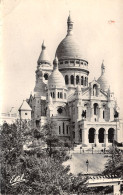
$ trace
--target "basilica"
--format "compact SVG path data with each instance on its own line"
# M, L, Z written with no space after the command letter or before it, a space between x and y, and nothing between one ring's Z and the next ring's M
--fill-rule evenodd
M36 77L36 81L34 91L26 101L23 101L23 103L19 109L20 117L23 119L32 119L32 126L35 128L39 128L45 124L46 122L51 120L55 122L57 126L55 130L57 135L66 142L81 144L84 146L95 146L106 147L111 145L114 140L118 142L122 142L122 130L119 121L119 114L117 111L117 103L115 99L114 95L109 86L111 85L107 81L105 73L105 65L103 61L100 65L101 76L96 80L95 79L88 83L89 74L89 70L88 61L83 56L79 45L76 40L75 36L73 33L73 20L69 14L67 21L67 34L65 38L61 41L56 50L55 58L52 64L47 53L46 47L44 41L42 44L42 50L37 62Z

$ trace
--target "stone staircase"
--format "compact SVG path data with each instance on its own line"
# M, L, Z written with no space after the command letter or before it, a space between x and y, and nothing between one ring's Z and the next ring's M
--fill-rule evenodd
M79 144L75 146L73 150L70 151L71 155L73 153L83 154L84 153L90 153L91 155L92 151L92 146L93 146L93 153L103 153L104 151L104 147L100 145L95 147L93 145L87 146L88 145L83 144Z

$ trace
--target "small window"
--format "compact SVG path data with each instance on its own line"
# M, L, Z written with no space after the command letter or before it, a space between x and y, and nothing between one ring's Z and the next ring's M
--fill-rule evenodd
M28 115L26 112L25 115Z
M60 62L60 64L63 64L63 62Z
M75 76L71 75L71 84L74 84L74 77Z
M63 124L63 135L64 133L64 129L65 131L64 126L64 121Z
M81 76L81 85L83 85L83 76Z
M65 81L66 85L70 83L69 82L68 75L65 75Z
M62 92L60 92L60 97L62 100Z
M76 84L79 84L79 76L77 74L76 79Z
M58 93L58 99L59 97L59 91Z
M103 109L103 120L105 117L105 111Z
M80 63L83 65L83 62Z
M69 133L69 129L67 124L66 129L68 135Z
M61 134L61 127L59 125L59 134Z
M85 87L86 85L87 80L86 82L86 76L85 79Z
M53 98L55 98L55 93L53 91Z
M70 63L74 63L74 61L70 61Z
M76 61L76 64L79 64L79 61Z
M94 84L93 87L93 96L97 96L97 92L98 88L96 84Z
M52 96L52 91L51 93L51 98Z
M48 74L46 72L44 75L45 80L48 80Z
M68 64L68 61L65 61L65 64Z

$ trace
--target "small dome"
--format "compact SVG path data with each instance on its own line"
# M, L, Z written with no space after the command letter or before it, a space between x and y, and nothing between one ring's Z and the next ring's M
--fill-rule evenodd
M108 91L109 87L109 82L108 84L107 78L105 73L105 69L104 62L102 62L101 69L101 75L97 80L97 81L100 85L100 88L104 91Z
M109 85L106 77L104 73L103 75L100 76L97 81L100 85L100 87L103 91L107 91L109 87Z
M67 35L61 42L58 47L56 51L56 55L57 55L59 60L68 59L83 59L82 53L79 45L73 35Z
M50 87L54 86L53 87L55 86L59 88L61 88L65 87L65 82L64 78L62 74L58 69L58 63L56 62L58 62L56 58L54 61L54 67L53 71L49 77L48 82L48 86Z
M41 64L45 63L50 65L50 60L46 50L46 45L45 47L44 42L43 40L42 46L42 50L38 60L38 64L40 64L41 62Z

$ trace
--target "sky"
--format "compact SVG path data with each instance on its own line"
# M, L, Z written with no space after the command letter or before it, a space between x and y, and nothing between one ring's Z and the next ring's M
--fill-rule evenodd
M33 91L35 84L35 72L37 64L37 61L41 51L41 45L44 39L47 50L52 63L56 50L59 44L66 35L67 31L67 19L70 10L72 19L74 23L74 34L81 46L83 58L86 58L89 63L89 69L90 71L89 80L98 79L101 73L101 64L103 60L106 68L107 79L111 89L114 93L120 108L120 112L123 119L123 91L122 87L123 83L123 59L122 55L123 51L123 11L123 0L10 0L2 0L2 18L1 23L2 29L1 34L2 44L0 70L0 105L2 112L9 112L12 107L19 108L23 100L27 99Z

